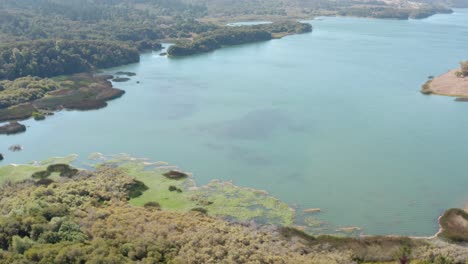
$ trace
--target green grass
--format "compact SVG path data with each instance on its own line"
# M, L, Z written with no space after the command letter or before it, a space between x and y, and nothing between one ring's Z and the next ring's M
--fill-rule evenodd
M144 183L149 188L141 196L131 199L130 204L137 206L143 206L149 202L158 202L163 210L180 211L189 211L195 208L203 208L207 210L209 215L230 217L239 220L247 221L253 219L263 222L291 225L295 218L295 214L294 210L284 203L262 191L250 188L240 187L228 182L214 181L206 185L197 187L195 181L190 177L176 180L167 178L163 174L169 171L169 169L146 165L142 160L138 160L127 157L118 157L106 162L118 166L127 171L129 175ZM181 192L169 191L171 185L183 191Z
M69 164L74 161L78 157L75 155L71 155L64 157L60 157L50 158L46 160L40 162L36 164L14 165L11 164L0 167L0 185L7 181L11 181L16 182L31 178L32 174L37 172L46 170L48 165L53 164L60 163Z

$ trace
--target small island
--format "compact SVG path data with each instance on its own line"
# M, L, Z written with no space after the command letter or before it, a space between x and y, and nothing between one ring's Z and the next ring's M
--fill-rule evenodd
M459 97L455 100L460 101L468 101L468 61L462 61L459 68L451 70L444 74L434 78L432 78L428 81L422 86L421 93L426 94L435 94L448 96Z
M15 121L13 121L1 126L0 127L0 135L3 134L10 135L24 132L26 131L26 127L22 124L19 123Z

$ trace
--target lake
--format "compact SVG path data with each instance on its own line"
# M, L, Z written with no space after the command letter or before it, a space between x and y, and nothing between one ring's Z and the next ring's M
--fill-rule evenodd
M207 54L175 59L159 56L159 52L143 54L140 63L111 69L105 72L128 71L138 73L128 82L115 84L127 93L101 110L84 112L62 111L42 122L24 121L29 130L24 134L0 137L0 151L6 155L4 163L20 163L76 153L84 160L92 151L107 154L124 153L157 161L167 161L193 173L198 183L203 184L213 179L231 180L238 185L262 189L302 210L308 208L322 208L317 218L329 222L333 227L348 226L362 227L365 234L433 235L438 229L437 218L445 209L464 206L468 201L468 103L456 102L450 97L421 95L419 89L429 76L441 74L456 66L459 61L468 58L468 9L457 9L454 14L437 15L426 19L405 21L350 18L327 18L309 21L314 27L313 33L286 37L282 39L221 49ZM7 150L12 144L21 144L25 150L13 153Z

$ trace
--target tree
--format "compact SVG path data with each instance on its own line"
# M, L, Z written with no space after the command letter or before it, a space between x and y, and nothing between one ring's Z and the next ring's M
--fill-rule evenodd
M410 247L411 246L405 245L401 247L395 252L395 256L400 264L406 264L410 263L410 258L412 251Z
M34 241L33 241L28 237L20 238L22 237L17 236L13 236L12 241L12 250L17 253L22 254L34 245Z
M460 61L461 75L464 77L468 76L468 61L462 61L461 63Z

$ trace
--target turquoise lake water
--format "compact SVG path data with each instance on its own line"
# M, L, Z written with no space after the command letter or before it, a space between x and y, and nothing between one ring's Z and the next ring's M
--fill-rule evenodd
M468 58L468 10L460 9L450 15L437 15L427 19L402 21L349 18L327 18L310 21L314 27L314 33L286 37L282 39L221 49L211 53L179 59L168 59L155 53L142 55L140 63L109 70L108 72L129 71L138 73L128 82L115 85L127 92L122 98L112 101L106 109L88 112L62 111L42 122L26 121L29 130L24 134L0 137L0 151L7 155L4 163L19 163L76 153L84 159L93 151L107 154L124 153L157 161L167 161L193 173L198 183L202 184L214 179L232 180L238 185L260 188L298 208L318 207L324 211L317 216L335 226L360 226L366 234L433 235L437 229L437 217L447 208L464 206L468 201L468 103L455 102L452 98L419 94L420 87L430 75L439 75L456 66L459 61ZM7 150L13 144L23 144L24 151L13 153Z

